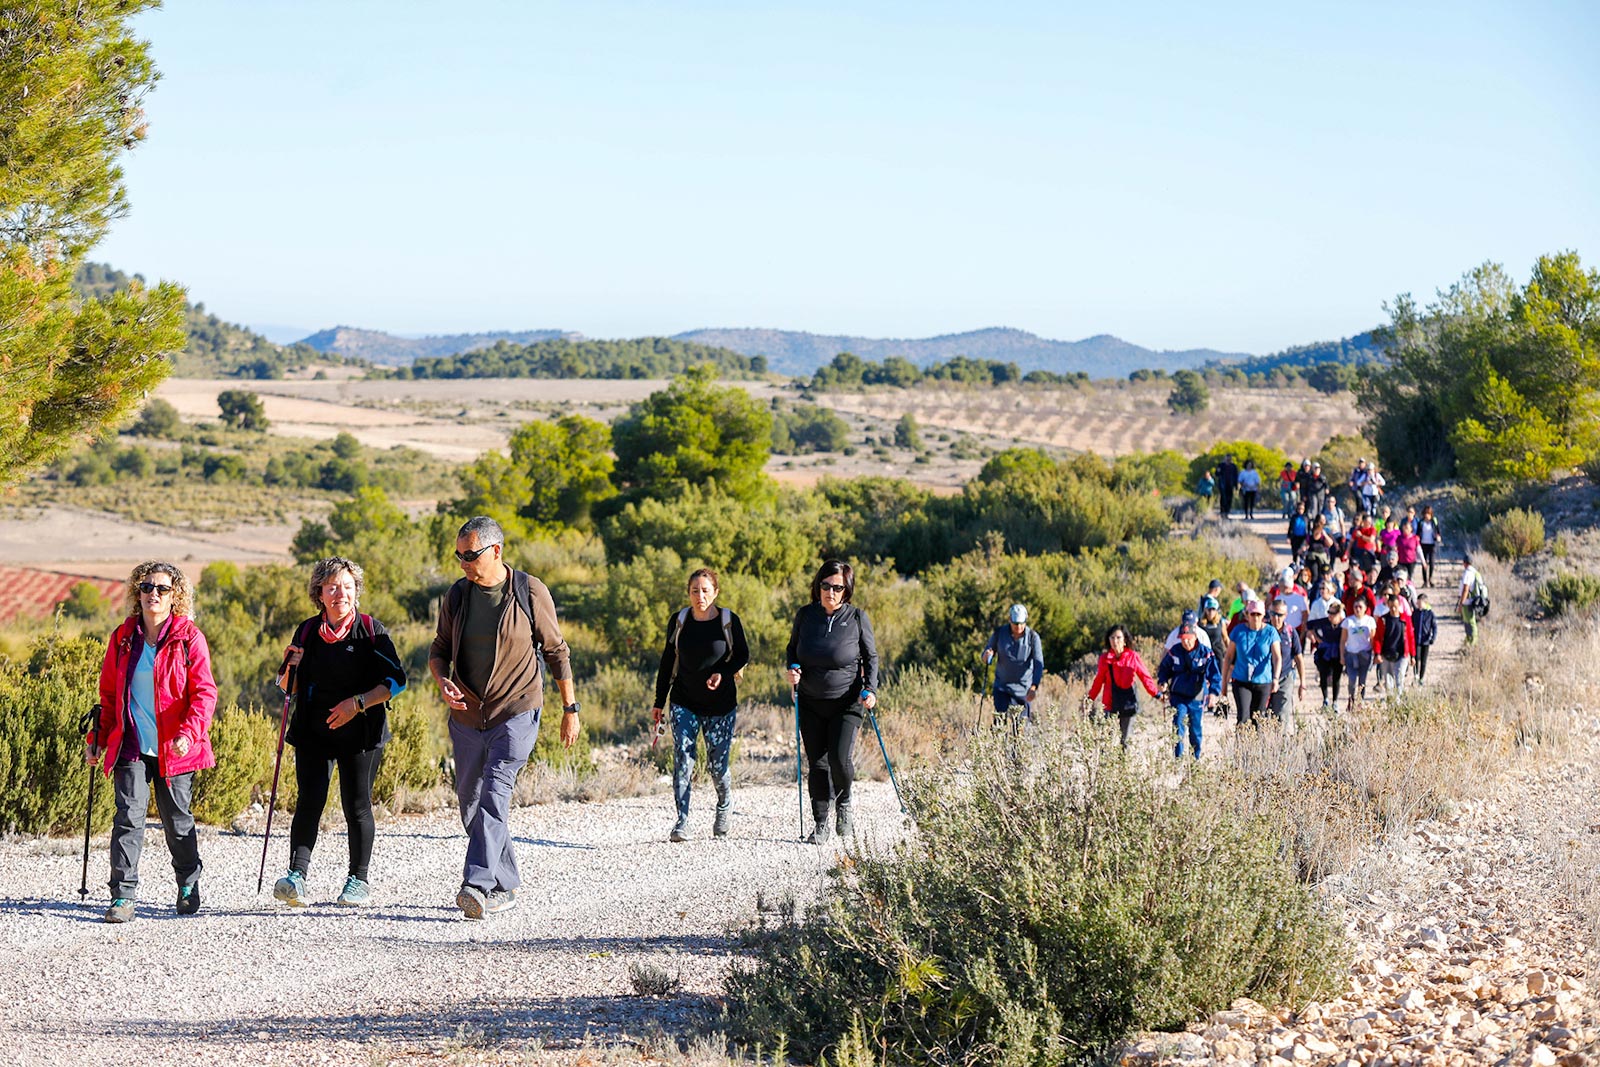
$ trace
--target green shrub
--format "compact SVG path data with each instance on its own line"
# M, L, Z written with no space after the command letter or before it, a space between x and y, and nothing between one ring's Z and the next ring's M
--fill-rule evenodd
M97 674L104 650L103 642L87 637L66 639L54 634L42 639L30 649L29 663L0 669L0 793L0 831L34 834L82 833L91 774L101 774L86 767L79 717L97 702ZM114 809L112 791L103 777L96 788L91 822L97 833L109 827Z
M1541 607L1550 615L1578 614L1586 611L1600 600L1600 578L1593 575L1567 572L1554 575L1544 581L1537 587L1536 596Z
M1481 538L1484 548L1498 559L1507 562L1513 562L1539 551L1545 543L1545 526L1543 516L1536 511L1514 508L1493 517L1482 531Z
M1215 442L1207 451L1190 461L1188 485L1197 484L1202 474L1221 463L1225 455L1233 455L1236 465L1242 470L1246 461L1253 459L1257 468L1262 474L1264 492L1272 489L1272 479L1289 459L1282 451L1251 441L1236 440Z
M74 585L67 598L61 605L62 612L69 618L81 620L95 619L109 613L113 607L113 601L102 592L99 587L85 580Z
M439 743L430 727L428 715L418 704L414 691L408 690L393 701L387 711L391 737L385 748L373 789L373 800L388 802L401 790L423 791L440 784L442 780L440 760L442 753Z
M1085 1059L1133 1029L1179 1029L1245 995L1270 1003L1300 1003L1336 990L1345 960L1338 927L1295 876L1282 817L1243 814L1240 800L1220 791L1228 781L1201 767L1176 789L1163 787L1086 727L1065 738L1046 730L1032 759L1016 760L980 743L970 773L946 772L912 784L908 799L920 833L888 853L852 853L822 905L750 935L754 959L729 976L730 1020L735 1041L769 1046L784 1037L803 1061L847 1053L846 1040L873 1050L869 1063L1058 1065Z
M226 827L254 801L258 790L264 803L271 787L278 734L278 717L231 706L219 711L213 718L210 735L216 765L196 774L191 811L198 821ZM292 799L284 794L280 781L279 810L285 810L292 805ZM284 777L292 779L292 766L285 765Z

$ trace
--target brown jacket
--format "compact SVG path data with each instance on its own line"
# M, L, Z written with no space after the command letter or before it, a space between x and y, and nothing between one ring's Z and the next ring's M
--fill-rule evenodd
M508 568L511 586L501 608L494 665L483 694L467 693L466 710L450 709L451 718L470 729L486 730L515 714L543 707L543 683L539 660L541 654L553 679L571 679L570 650L561 634L553 600L546 586L534 577ZM456 680L455 663L465 614L462 610L468 579L462 578L455 583L441 604L436 634L429 651L430 667L437 661L440 672ZM532 618L523 609L518 583L524 583Z

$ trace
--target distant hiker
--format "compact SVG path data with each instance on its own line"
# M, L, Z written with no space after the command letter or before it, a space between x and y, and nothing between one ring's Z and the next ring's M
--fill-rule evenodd
M809 842L825 843L830 837L830 810L837 804L837 830L842 838L852 834L853 747L863 722L863 709L876 706L879 663L871 622L866 612L851 603L855 582L852 566L839 560L826 560L813 579L810 602L797 611L786 651L790 686L798 686L798 713L808 767L808 784L815 824Z
M457 905L467 918L476 919L513 909L521 882L509 825L513 786L537 741L544 700L543 670L547 668L563 700L559 739L568 748L579 738L579 705L575 696L569 649L561 633L553 600L543 582L504 563L504 532L495 520L481 515L464 522L456 537L455 556L465 576L450 587L441 606L427 664L450 710L449 731L453 749L460 816L468 839Z
M1434 583L1434 565L1435 553L1441 540L1441 532L1431 506L1425 506L1417 521L1416 528L1423 564L1423 581L1430 589Z
M1346 574L1346 583L1341 599L1346 611L1347 618L1353 615L1356 601L1364 603L1368 616L1375 612L1377 600L1372 590L1367 584L1365 573L1357 567L1351 566Z
M1238 486L1240 472L1231 453L1224 456L1223 461L1217 466L1216 482L1219 499L1220 514L1225 519L1231 517L1235 491Z
M1202 514L1209 513L1212 499L1216 486L1216 480L1211 470L1207 469L1202 472L1197 484L1198 509Z
M1314 517L1322 515L1332 500L1331 488L1323 473L1320 461L1312 461L1310 475L1301 491L1301 499L1306 502L1308 515Z
M1342 658L1342 625L1345 615L1342 603L1335 598L1326 603L1326 614L1311 621L1308 627L1310 639L1313 643L1313 661L1317 669L1323 710L1337 711L1341 680L1344 672Z
M176 913L190 916L200 908L199 880L203 868L191 806L194 772L216 765L209 733L217 696L207 641L192 619L192 589L182 571L170 562L148 561L134 568L123 591L127 615L111 635L100 670L98 717L86 743L86 758L114 779L115 813L111 837L109 889L113 900L102 918L109 924L133 921L150 788L154 781L157 808L177 882Z
M1386 611L1376 622L1374 644L1379 662L1380 685L1391 698L1403 695L1408 660L1415 655L1415 641L1410 615L1403 609L1399 593L1391 591L1385 597Z
M1223 617L1216 597L1208 595L1202 598L1198 625L1219 665L1225 659L1229 644L1226 621ZM1212 704L1213 714L1221 716L1227 712L1225 688Z
M1437 640L1437 620L1426 592L1418 595L1418 605L1413 617L1413 626L1416 649L1415 664L1415 676L1417 684L1424 684L1430 649Z
M1352 506L1354 510L1361 511L1365 508L1364 492L1368 477L1367 462L1364 458L1360 458L1348 477L1347 484L1352 496L1353 501Z
M1471 645L1477 640L1479 619L1487 613L1488 605L1487 586L1468 554L1462 554L1463 571L1459 586L1458 607L1466 633L1466 644Z
M1242 470L1238 476L1238 488L1241 493L1246 520L1253 520L1255 516L1255 508L1262 486L1262 477L1253 459L1247 459Z
M1270 610L1271 625L1278 631L1281 645L1276 683L1268 702L1269 710L1286 732L1292 733L1295 727L1294 713L1297 701L1304 698L1305 672L1302 660L1303 645L1299 630L1293 623L1291 612L1284 599L1278 598L1272 604Z
M1304 560L1311 570L1313 581L1319 583L1328 576L1338 552L1337 545L1327 528L1325 519L1319 515L1313 523L1303 551Z
M1286 605L1289 628L1302 633L1309 611L1309 601L1305 588L1298 583L1296 573L1292 567L1286 567L1281 571L1275 584L1270 588L1267 600L1268 604L1275 604L1280 601Z
M1369 612L1369 601L1362 597L1348 602L1354 606L1347 609L1345 618L1341 624L1341 656L1349 686L1348 709L1354 712L1358 701L1365 702L1367 679L1372 662L1376 622Z
M1375 464L1369 464L1367 471L1367 476L1361 487L1363 506L1369 513L1375 513L1384 493L1386 481Z
M1310 535L1310 526L1305 505L1302 501L1294 505L1294 509L1289 517L1286 532L1290 547L1291 561L1297 565L1301 562L1305 545Z
M1283 651L1281 635L1275 628L1266 625L1265 608L1259 599L1252 598L1244 604L1243 621L1229 631L1230 644L1223 666L1223 672L1233 685L1237 725L1252 724L1257 714L1265 715L1282 669Z
M1212 647L1210 636L1205 630L1198 628L1199 619L1195 612L1185 610L1181 616L1179 625L1170 631L1163 644L1163 651L1169 651L1180 643L1182 628L1185 624L1195 624L1197 628L1197 642L1208 649Z
M1294 514L1298 500L1297 478L1296 469L1291 461L1286 461L1279 474L1278 483L1282 516L1286 521Z
M1042 642L1038 633L1027 626L1028 612L1023 604L1013 604L1009 610L1008 623L996 628L983 651L982 658L985 664L994 663L992 694L997 721L1009 721L1011 707L1021 706L1024 720L1031 722L1033 718L1032 705L1044 672Z
M1211 649L1200 643L1201 630L1186 614L1178 629L1178 644L1167 650L1158 667L1157 682L1173 708L1173 724L1176 734L1174 756L1181 760L1187 736L1192 757L1198 761L1201 755L1203 711L1216 704L1222 693L1222 676L1218 659Z
M1415 522L1403 522L1396 540L1397 570L1401 571L1409 582L1415 584L1422 577L1420 564L1421 552L1420 538L1415 529Z
M1205 610L1205 601L1211 598L1218 606L1225 601L1224 585L1220 579L1212 579L1209 583L1207 592L1200 597L1195 610L1203 616Z
M295 710L285 740L296 748L297 799L289 837L290 859L287 873L274 884L274 897L296 907L308 903L307 876L334 770L338 770L342 808L346 821L349 858L346 882L334 903L359 907L370 899L369 868L376 830L372 801L373 785L390 732L386 714L388 702L406 688L407 675L384 625L358 609L365 588L363 568L349 559L334 557L317 561L308 580L308 593L319 614L300 623L286 652L288 667L294 674Z
M1358 515L1350 535L1349 558L1353 569L1359 568L1364 571L1372 567L1376 563L1379 544L1376 526L1371 513L1363 512Z
M692 781L698 738L704 734L710 777L718 797L713 823L713 837L727 836L731 818L731 776L729 762L736 721L738 673L749 663L749 649L740 618L729 609L714 606L721 587L717 573L703 567L691 573L687 585L689 605L670 615L656 682L652 719L657 725L663 721L663 708L668 709L674 743L673 784L677 818L668 838L674 842L686 841Z
M1132 648L1127 631L1122 625L1116 625L1107 630L1103 652L1098 659L1096 676L1087 694L1090 701L1099 698L1107 714L1118 717L1121 746L1125 749L1129 746L1133 719L1139 707L1134 685L1142 685L1150 696L1158 697L1161 691L1137 651Z

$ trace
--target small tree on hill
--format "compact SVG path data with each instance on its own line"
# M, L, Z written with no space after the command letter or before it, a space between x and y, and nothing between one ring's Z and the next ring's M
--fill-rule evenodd
M146 404L129 430L133 435L157 438L175 438L181 430L181 420L175 407L164 399L152 398Z
M894 433L894 440L896 447L917 451L921 451L923 446L917 421L911 413L907 411L897 422Z
M668 388L635 405L612 426L616 464L613 478L619 488L635 496L674 498L690 485L702 486L713 481L728 495L747 502L765 494L771 489L762 471L771 449L772 415L743 389L717 386L711 366L701 366L674 379Z
M1167 400L1168 407L1175 413L1182 415L1198 415L1209 408L1210 396L1204 381L1198 373L1192 370L1185 369L1177 372L1173 375L1174 386Z
M218 404L222 419L226 424L240 429L265 431L270 424L265 414L263 402L256 393L246 390L226 390L218 395Z

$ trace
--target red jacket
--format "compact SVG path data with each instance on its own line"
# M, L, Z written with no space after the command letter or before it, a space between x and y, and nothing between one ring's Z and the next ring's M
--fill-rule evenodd
M1405 638L1404 642L1405 654L1407 658L1414 658L1416 654L1415 636L1411 616L1405 613L1398 613L1404 627ZM1374 653L1378 654L1383 646L1383 641L1386 625L1395 617L1395 613L1386 613L1377 617L1377 627L1373 637L1373 645Z
M212 676L209 649L203 634L190 617L173 615L168 622L166 636L156 650L154 672L159 771L162 777L170 778L216 765L208 732L216 705L216 686ZM99 691L101 710L95 742L105 749L104 772L110 775L120 754L126 720L133 647L141 622L136 614L125 619L111 637L99 677ZM189 738L189 751L180 758L172 746L179 735Z
M1131 688L1137 679L1152 697L1159 696L1160 690L1138 653L1131 648L1126 648L1119 656L1109 651L1102 652L1098 661L1097 674L1088 694L1091 701L1098 695L1105 709L1109 711L1112 706L1112 683L1121 688Z

